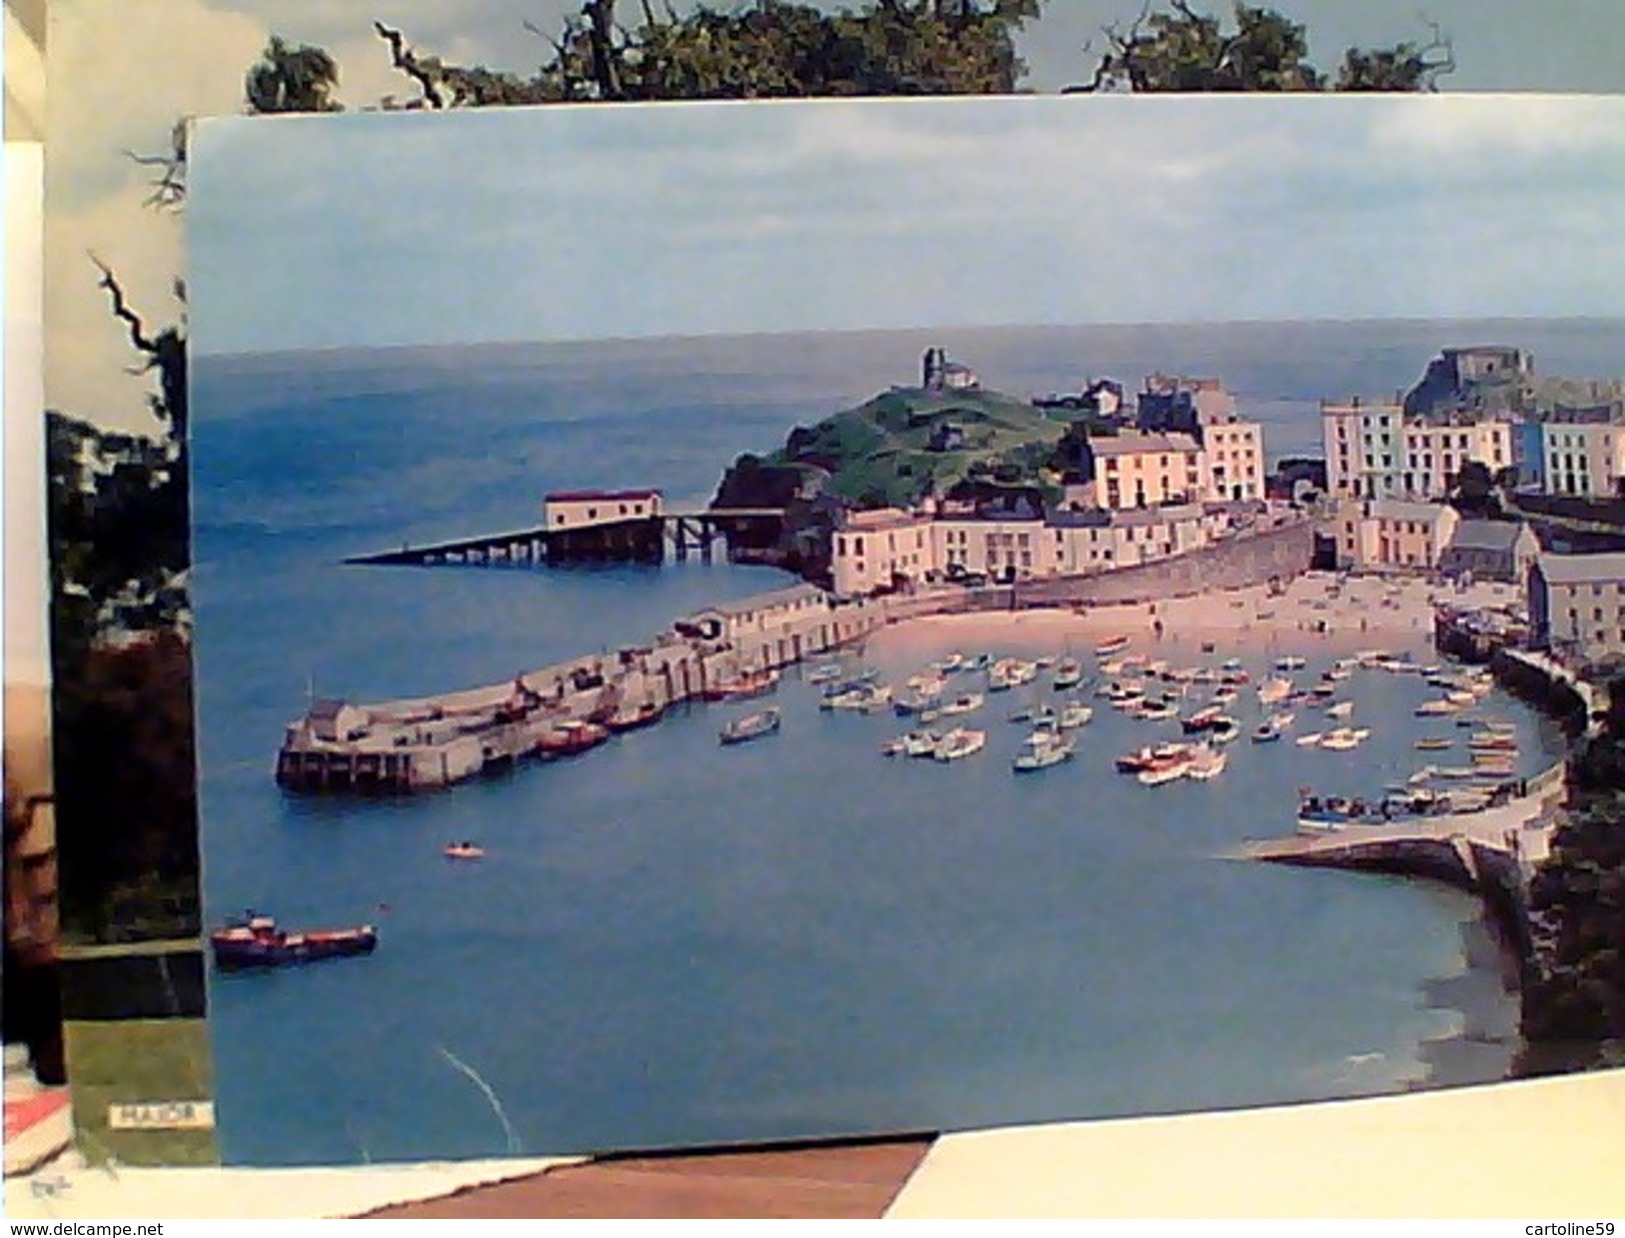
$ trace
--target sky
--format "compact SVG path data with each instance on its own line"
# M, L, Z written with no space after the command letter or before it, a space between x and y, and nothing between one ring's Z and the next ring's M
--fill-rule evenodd
M240 113L243 75L273 32L328 48L340 63L340 97L351 107L376 104L383 96L411 97L414 88L393 70L370 25L374 17L399 25L418 46L453 61L521 71L532 67L545 49L522 25L527 20L550 29L578 0L143 0L139 21L124 0L53 0L50 11L51 80L46 265L47 392L53 407L126 430L154 427L145 410L149 380L126 371L138 361L111 322L87 250L113 265L136 307L153 323L171 323L186 310L170 293L182 262L182 218L143 207L150 174L122 154L161 151L176 118ZM1429 16L1452 32L1459 68L1444 84L1449 91L1516 90L1625 91L1625 59L1616 55L1625 33L1625 4L1611 0L1404 0L1278 0L1277 8L1308 25L1314 59L1330 68L1347 45L1425 38ZM1024 34L1020 45L1032 69L1025 86L1047 92L1086 78L1093 58L1082 50L1106 22L1129 22L1139 10L1140 0L1049 0L1047 15Z
M1227 96L1156 98L1055 96L1030 98L514 109L446 114L216 120L199 125L193 147L188 225L193 347L203 353L372 345L964 325L1328 318L1609 316L1625 314L1625 257L1616 230L1625 206L1625 98L1481 96L1289 99Z

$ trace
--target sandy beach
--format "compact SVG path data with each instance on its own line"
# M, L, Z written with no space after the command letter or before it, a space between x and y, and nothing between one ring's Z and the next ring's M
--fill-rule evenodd
M986 642L1008 641L1057 648L1075 641L1080 647L1116 635L1130 636L1134 652L1160 648L1196 652L1204 642L1230 652L1274 651L1345 653L1375 648L1411 649L1432 641L1434 604L1444 602L1460 607L1497 607L1522 604L1522 591L1512 584L1482 581L1464 589L1415 577L1349 576L1320 572L1299 576L1276 592L1265 586L1172 599L1163 602L1096 606L1080 611L1060 608L940 615L909 621L899 630L934 646L945 641L971 646Z

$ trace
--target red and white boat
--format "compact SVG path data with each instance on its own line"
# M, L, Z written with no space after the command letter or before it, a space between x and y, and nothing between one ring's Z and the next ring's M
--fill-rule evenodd
M589 721L573 720L559 723L542 734L537 744L538 752L545 757L565 756L583 752L604 742L610 735L609 728Z

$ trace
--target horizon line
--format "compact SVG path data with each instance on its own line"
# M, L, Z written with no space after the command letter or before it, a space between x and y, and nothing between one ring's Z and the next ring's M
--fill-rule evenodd
M325 344L194 352L195 360L235 360L318 353L403 351L410 350L706 341L734 339L769 339L819 335L840 336L961 331L1000 331L1181 328L1474 323L1531 323L1548 324L1625 322L1625 315L1525 315L1507 314L1476 316L1452 315L1435 316L1387 316L1286 318L1149 320L1108 322L955 323L890 326L805 328L763 331L726 331L654 333L627 335L510 337L486 339ZM1488 347L1494 344L1451 345L1451 347Z

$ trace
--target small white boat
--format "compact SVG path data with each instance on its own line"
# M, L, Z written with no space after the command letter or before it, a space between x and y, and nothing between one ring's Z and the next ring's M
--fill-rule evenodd
M842 664L838 662L824 662L809 667L806 676L806 681L810 684L825 684L832 683L842 678L846 672Z
M1058 691L1066 691L1076 687L1082 680L1084 673L1083 665L1076 658L1066 657L1056 667L1052 682L1053 688Z
M1353 711L1353 702L1345 700L1337 702L1327 707L1325 712L1328 717L1340 719L1345 719L1351 716Z
M1323 735L1317 732L1315 733L1308 733L1301 735L1295 739L1295 744L1300 747L1312 747L1320 745L1323 739Z
M1100 657L1106 657L1116 653L1128 647L1132 639L1127 635L1118 635L1105 639L1095 646L1095 654Z
M1414 710L1415 716L1421 717L1443 716L1457 712L1462 705L1447 698L1428 700Z
M937 711L940 716L956 716L970 713L982 707L985 699L982 694L973 692L960 695L952 700L941 705Z
M739 744L775 733L779 730L781 721L780 711L775 707L752 713L731 721L723 727L719 735L720 742L725 745Z
M932 664L932 668L941 674L947 674L952 673L962 668L966 660L963 654L956 651L950 653Z
M839 711L873 712L891 703L892 689L886 685L865 684L856 686L821 701L821 709Z
M1218 776L1224 769L1227 763L1228 754L1222 751L1210 748L1199 747L1186 764L1184 771L1184 776L1193 780L1206 781Z
M911 758L934 758L941 736L928 730L916 730L902 737L903 754Z
M1029 772L1051 767L1070 759L1075 751L1072 742L1051 731L1036 731L1027 738L1013 761L1013 768L1019 772Z
M1471 706L1478 698L1478 694L1470 690L1447 691L1444 701L1459 707Z
M1061 730L1077 729L1088 724L1093 719L1093 708L1080 702L1073 701L1066 704L1061 711L1057 723Z
M986 743L986 734L982 731L956 727L943 735L936 745L934 756L937 761L946 762L970 756L982 750Z
M1369 731L1356 730L1345 728L1340 728L1322 735L1320 746L1323 750L1346 751L1356 748L1369 735Z
M1000 659L992 664L988 669L987 691L992 692L1012 690L1017 684L1017 664L1014 659Z
M1211 743L1215 745L1223 745L1233 742L1241 736L1241 728L1239 723L1234 717L1222 716L1210 730Z
M1439 737L1425 737L1416 741L1414 746L1417 750L1426 751L1440 751L1450 749L1454 742L1447 738Z
M1279 677L1271 677L1257 686L1257 694L1260 702L1265 705L1274 704L1286 698L1290 693L1293 686L1290 680Z
M1288 655L1277 659L1273 667L1278 671L1293 672L1302 670L1308 665L1304 657Z

